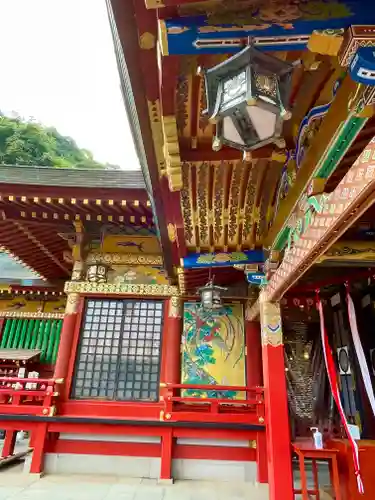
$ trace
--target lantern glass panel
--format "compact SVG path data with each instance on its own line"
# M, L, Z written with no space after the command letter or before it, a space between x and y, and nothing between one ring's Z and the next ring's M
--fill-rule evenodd
M247 106L247 112L255 129L260 140L264 140L273 137L275 133L276 123L276 115L270 111L257 106Z
M240 101L244 99L246 95L246 71L242 71L242 72L230 78L223 82L222 105L229 103L232 105L240 98Z
M245 145L245 144L239 133L236 128L232 119L230 116L228 116L223 118L223 136L225 140L241 145Z

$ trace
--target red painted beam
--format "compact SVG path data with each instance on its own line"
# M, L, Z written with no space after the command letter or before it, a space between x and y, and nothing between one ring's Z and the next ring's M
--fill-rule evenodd
M127 456L160 457L160 444L156 443L117 442L104 441L66 440L59 439L56 441L48 441L45 452L54 453L89 454L97 455L120 456Z
M206 1L204 0L163 0L162 2L163 6L157 5L157 1L153 0L144 0L145 2L146 8L150 9L154 9L163 7L180 6L186 5L194 3L200 3Z
M343 284L346 282L352 282L371 277L375 277L375 269L368 269L360 271L355 271L345 274L340 273L340 276L327 278L328 279L304 284L291 288L287 296L295 296L298 294L306 292L313 292L320 289L325 287Z
M56 441L49 440L46 444L45 452L50 453L91 454L114 456L155 457L160 457L161 453L161 445L157 443L125 442L72 440L59 439ZM230 460L233 461L255 461L256 457L256 450L249 447L223 446L195 445L174 445L171 458L178 459ZM233 433L229 436L233 439ZM127 429L123 429L127 434Z
M245 461L247 462L256 460L256 451L254 448L246 447L236 447L234 442L232 446L220 446L198 445L176 445L173 458L180 459L196 459L211 460L213 459L218 460L241 461ZM233 439L233 434L231 438Z
M175 98L179 68L180 60L180 56L161 57L158 74L159 76L159 89L161 100L162 116L175 115Z

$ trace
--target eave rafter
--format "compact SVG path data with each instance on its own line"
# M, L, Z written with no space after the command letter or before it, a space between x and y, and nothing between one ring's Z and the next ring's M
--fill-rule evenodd
M31 230L27 228L22 224L18 222L14 222L15 227L39 249L42 253L62 270L66 275L70 276L70 271L44 244L40 242L38 238L35 236Z

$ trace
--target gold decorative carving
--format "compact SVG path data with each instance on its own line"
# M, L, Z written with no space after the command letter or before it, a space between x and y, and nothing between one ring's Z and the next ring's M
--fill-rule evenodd
M0 313L0 317L5 318L17 318L40 319L62 319L64 318L64 314L60 313L53 313L31 312L9 311L1 311Z
M165 21L163 20L159 20L158 25L159 38L160 50L162 56L166 56L169 55L168 38L168 34Z
M77 312L80 297L79 293L68 293L65 312L66 315L71 314L73 314Z
M169 303L168 316L172 318L181 318L182 305L181 298L178 296L172 296L169 301Z
M162 256L158 255L146 254L145 255L139 254L132 254L110 253L91 252L88 256L86 263L89 265L94 264L121 265L144 265L163 266L163 260Z
M251 242L252 236L252 232L254 223L253 219L254 201L255 203L256 194L255 181L257 173L256 167L252 166L249 176L247 185L244 209L243 213L244 217L242 228L242 233L243 241L247 241Z
M155 285L133 284L116 284L100 283L78 282L69 281L65 285L65 293L90 294L104 294L127 295L162 296L179 296L178 286L153 284Z
M173 115L162 117L162 125L164 141L164 151L166 166L166 170L171 191L177 191L182 189L182 174L180 153L176 117Z
M252 321L256 319L260 314L260 309L259 300L258 298L246 312L246 320L248 321Z
M165 162L163 148L163 131L162 127L160 107L160 102L158 98L157 100L153 101L148 101L148 109L153 141L154 145L156 159L158 165L159 175L162 176L166 174L165 169Z
M277 87L277 79L275 75L256 74L255 79L255 83L259 90L263 92L265 94L272 97L276 97Z
M167 228L168 236L170 241L173 243L176 241L177 235L176 229L176 225L171 223L168 223Z
M139 43L140 47L144 50L149 50L154 48L155 46L155 37L152 33L148 32L144 32L139 38Z
M195 244L195 236L193 226L193 211L192 207L191 184L191 169L189 163L184 163L182 167L183 184L183 188L180 193L181 210L184 222L184 227L185 237L188 244L192 246Z
M325 254L319 258L318 263L328 260L335 261L348 261L367 262L369 263L374 261L375 257L375 244L371 244L371 241L363 242L365 241L340 241L340 242L333 244Z
M287 155L285 151L273 151L271 155L271 160L280 163L285 163L287 159Z
M259 299L260 309L260 317L261 327L262 345L270 345L275 347L283 344L282 329L281 319L280 304L273 302L269 302L264 299L263 293L262 292Z
M200 247L209 247L209 233L208 214L209 208L208 201L208 197L209 165L203 162L197 169L197 213L199 224L199 237Z
M180 291L182 294L186 292L185 279L184 269L180 267L177 269L178 284Z
M214 182L213 193L214 193L212 202L213 206L213 221L214 239L217 244L224 245L224 202L226 183L226 167L223 161L214 171Z
M71 277L72 281L80 281L84 276L84 263L81 261L75 261L73 266L72 275Z
M307 46L310 51L314 53L317 53L322 55L335 56L337 55L343 42L343 30L338 30L333 32L333 34L331 30L329 32L321 31L314 31L311 35Z
M254 304L255 301L256 303L256 299L249 299L246 301L245 308L245 320L248 321L252 321L253 319L251 312L252 312L252 308Z
M238 244L239 240L239 230L240 200L240 194L241 182L243 182L243 178L245 170L244 166L241 162L237 162L233 168L230 189L229 203L228 232L228 240L229 244Z
M162 8L165 6L162 0L145 0L145 5L147 9L153 9Z

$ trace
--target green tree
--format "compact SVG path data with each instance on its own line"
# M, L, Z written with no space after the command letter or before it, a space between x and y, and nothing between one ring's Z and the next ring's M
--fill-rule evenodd
M0 114L0 164L7 165L44 166L60 168L86 168L105 169L105 165L99 163L94 160L92 154L87 150L79 148L72 138L63 136L54 128L50 127L45 127L31 119L26 121L19 117L8 117Z

